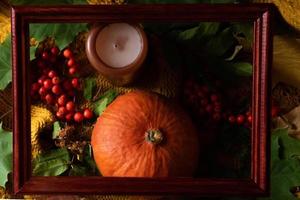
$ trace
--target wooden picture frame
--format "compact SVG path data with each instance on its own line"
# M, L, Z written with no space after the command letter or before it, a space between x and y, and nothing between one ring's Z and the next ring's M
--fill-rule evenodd
M205 196L264 196L269 194L269 161L270 155L269 146L270 124L270 105L269 101L271 84L270 83L271 62L272 58L271 15L272 4L249 4L241 5L219 4L215 5L199 4L165 4L163 5L134 5L100 6L78 5L74 6L12 7L12 47L14 112L13 143L14 156L13 171L13 191L18 194L43 194L47 193L56 194L150 194L162 195L166 194L179 195L185 194ZM251 177L247 179L170 178L129 178L107 177L36 177L31 175L31 153L30 130L30 111L29 62L29 23L58 23L67 22L78 23L83 22L87 23L94 22L116 22L116 21L139 22L158 22L225 21L253 22L254 30L253 58L252 111L254 115L251 142Z

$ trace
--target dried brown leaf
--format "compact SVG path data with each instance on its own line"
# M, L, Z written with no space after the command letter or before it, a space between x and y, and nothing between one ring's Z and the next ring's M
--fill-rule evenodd
M279 117L275 120L277 128L288 128L288 131L289 135L295 138L300 139L300 106L299 106L295 108L288 113L280 117Z

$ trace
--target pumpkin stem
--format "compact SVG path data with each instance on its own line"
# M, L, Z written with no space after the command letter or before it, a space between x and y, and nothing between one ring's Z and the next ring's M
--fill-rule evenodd
M149 143L150 142L154 144L158 144L161 143L163 139L163 135L160 130L156 129L149 129L151 130L147 130L146 133L146 139Z

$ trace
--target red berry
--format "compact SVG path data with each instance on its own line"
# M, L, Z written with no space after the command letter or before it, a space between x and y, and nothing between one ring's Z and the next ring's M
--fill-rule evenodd
M85 119L91 119L93 116L93 112L89 109L88 108L84 110L83 115Z
M42 69L43 68L47 67L46 66L45 63L41 60L40 59L37 63L37 66Z
M78 112L77 111L74 115L74 121L78 122L79 123L83 121L84 117L82 113Z
M70 58L67 63L67 66L70 67L74 66L75 62L76 61L72 58Z
M211 101L213 102L217 102L219 99L218 95L214 94L213 93L210 97Z
M202 90L204 93L208 93L209 92L209 88L206 86L202 86Z
M46 95L47 91L44 87L41 87L39 90L39 94L42 96Z
M194 86L195 84L193 80L190 79L185 82L187 88L188 86L189 88Z
M64 117L64 115L60 112L56 112L56 117L59 119L63 119Z
M235 116L232 115L228 117L228 121L233 124L233 122L234 124L236 120Z
M36 95L35 91L33 90L30 91L30 96L32 96L32 97Z
M237 116L236 120L237 124L243 124L245 121L245 116L241 114Z
M72 68L69 68L69 73L70 75L74 75L77 71L78 70L74 67L70 67Z
M280 110L278 106L272 106L271 110L271 114L272 118L277 117L279 113Z
M45 99L48 105L49 104L53 104L54 103L54 99L53 95L49 94L48 93L45 97Z
M46 79L45 81L44 79L43 86L44 88L48 90L49 89L51 88L53 84L52 83L51 79Z
M213 120L218 121L222 118L221 117L220 113L214 113L213 116Z
M42 70L43 75L48 76L48 74L50 71L50 69L48 68L46 68Z
M206 99L202 99L200 102L202 106L206 106L208 104L208 100Z
M68 113L65 117L66 121L68 122L72 121L72 120L74 116L74 114L72 113Z
M73 87L76 88L80 87L79 86L79 79L77 78L73 78L71 82Z
M198 115L201 116L205 115L205 112L203 108L201 107L199 108L198 109Z
M70 58L74 55L72 55L72 51L69 49L65 49L63 52L64 57L66 58Z
M68 112L67 111L65 107L64 106L60 106L62 107L59 107L57 112L59 112L64 115Z
M57 76L56 76L52 78L52 82L55 86L56 85L60 83L60 78Z
M48 60L49 59L49 55L48 52L44 51L42 54L42 58L45 60Z
M31 87L32 91L38 91L40 88L40 84L38 83L33 83Z
M43 83L44 79L40 79L42 78L38 79L38 83L39 85L43 85Z
M213 106L209 104L205 107L206 112L208 113L212 113L213 109Z
M190 88L185 87L184 90L184 94L188 95L189 97L192 93L192 92Z
M41 85L43 85L44 80L47 78L44 74L43 76L42 76L38 79L38 83Z
M49 59L51 63L55 63L57 59L56 56L52 55L51 55Z
M51 49L51 53L54 55L58 55L59 51L58 47L52 47Z
M201 89L199 88L197 91L197 95L200 97L205 97L205 95Z
M57 77L57 73L53 70L50 70L48 73L48 77L51 78L55 77L56 75Z
M195 103L195 102L197 98L197 96L193 94L191 94L190 93L189 100L191 103Z
M218 105L214 105L214 111L217 112L221 112L222 109L221 104L216 104Z
M57 95L59 95L62 91L60 86L58 85L54 85L52 88L52 92Z
M63 82L63 88L68 91L72 89L73 89L72 84L70 81L66 80Z
M70 97L74 97L75 96L75 92L73 90L69 90L67 93Z
M247 116L251 115L251 112L249 111L247 112L246 113Z
M63 106L65 105L67 100L67 96L65 95L61 95L58 99L57 101L58 105Z
M252 115L248 115L247 119L250 125L251 123L252 125Z
M70 101L66 103L66 109L69 111L74 111L75 109L75 105L73 101Z

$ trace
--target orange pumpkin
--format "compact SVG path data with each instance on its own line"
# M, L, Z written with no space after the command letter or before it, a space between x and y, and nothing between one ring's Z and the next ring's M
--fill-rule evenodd
M99 169L103 176L138 177L159 177L192 176L197 167L199 155L199 143L198 136L191 120L187 114L176 105L165 98L155 93L137 90L118 97L114 102L110 104L98 119L93 130L91 142L95 161Z

